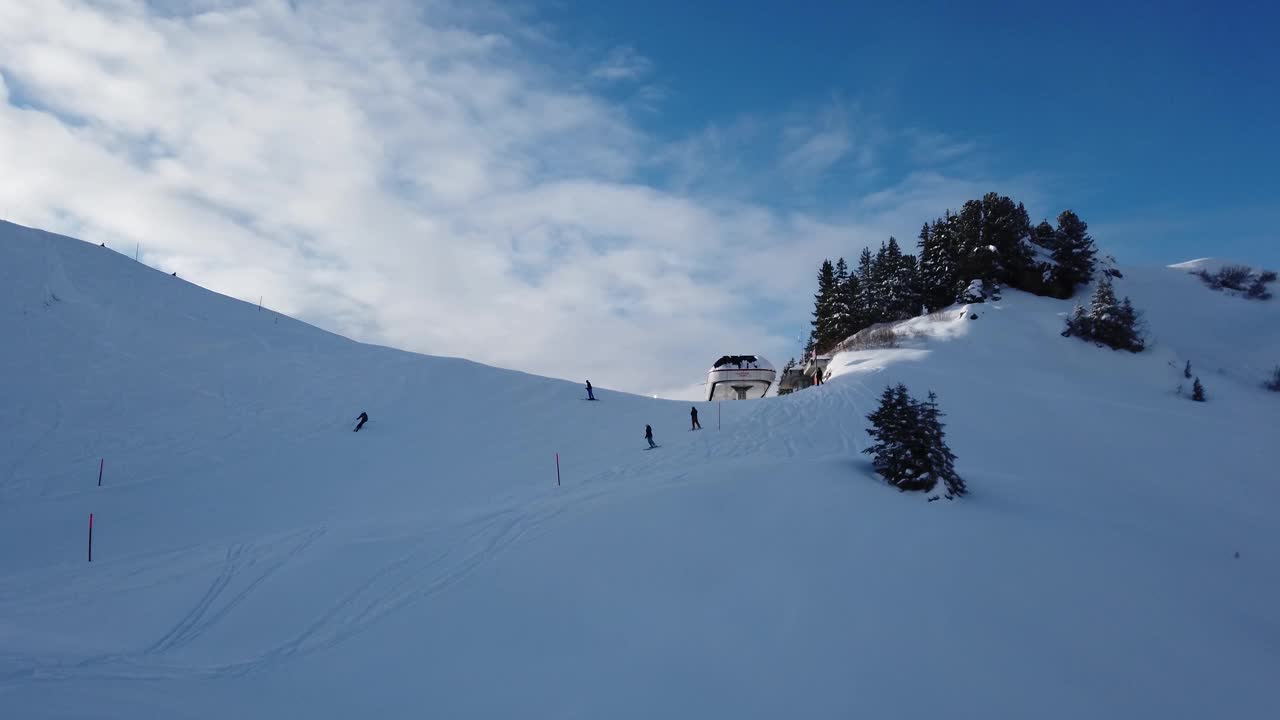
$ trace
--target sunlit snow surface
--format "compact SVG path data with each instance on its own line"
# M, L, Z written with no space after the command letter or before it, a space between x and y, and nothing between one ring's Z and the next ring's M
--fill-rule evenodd
M1135 357L1058 336L1071 304L1008 292L1000 300L906 323L900 348L837 355L829 384L775 399L721 405L698 404L704 431L688 432L689 405L598 390L593 404L578 384L354 343L255 306L219 296L97 245L0 224L0 538L0 718L942 718L1279 718L1280 636L1280 397L1258 387L1280 356L1280 302L1256 303L1210 291L1183 268L1127 269L1115 286L1147 314L1152 349ZM888 382L937 392L971 497L934 503L889 489L868 471L864 417ZM1181 369L1190 360L1210 399L1193 404ZM94 562L85 562L88 513L95 513ZM652 424L660 449L645 451L644 424ZM351 431L360 410L372 418L360 434Z

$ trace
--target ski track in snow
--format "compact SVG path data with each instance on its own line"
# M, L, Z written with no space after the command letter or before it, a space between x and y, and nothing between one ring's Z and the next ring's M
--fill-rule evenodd
M1014 600L1010 624L1071 651L1074 636L1035 626L1037 613L1075 614L1096 625L1117 617L1140 628L1120 653L1131 668L1158 651L1151 638L1210 647L1217 637L1275 629L1259 602L1275 586L1242 561L1216 576L1194 600L1154 595L1170 586L1195 594L1179 573L1186 567L1218 574L1203 558L1241 542L1250 563L1268 559L1266 521L1257 519L1269 489L1247 483L1251 467L1264 467L1248 450L1196 465L1184 447L1163 449L1159 433L1137 434L1144 456L1172 462L1162 478L1135 465L1112 487L1105 479L1115 458L1076 454L1063 474L1026 455L1056 451L1059 442L1042 442L1043 422L1083 447L1091 440L1076 429L1090 415L1117 415L1134 426L1164 420L1185 447L1206 432L1219 447L1233 436L1259 446L1257 428L1238 426L1219 407L1170 402L1162 383L1165 360L1182 359L1166 347L1132 359L1059 338L1058 303L1009 294L1022 307L998 320L999 304L984 308L985 319L914 324L937 330L918 347L848 353L829 385L750 404L725 403L721 430L714 411L699 413L704 429L686 433L688 407L600 391L605 402L582 403L577 386L340 340L63 240L13 245L27 268L0 285L11 301L11 334L35 333L56 361L34 363L26 352L0 353L0 369L14 378L31 375L36 390L17 399L0 496L37 518L0 555L0 694L19 695L38 708L47 697L94 697L104 683L251 677L341 646L316 676L271 675L298 683L344 674L392 649L351 641L376 639L378 626L405 615L426 633L442 610L492 591L493 572L515 575L538 537L571 551L609 535L608 523L680 522L683 542L704 525L730 538L709 538L707 554L673 574L637 570L642 595L647 582L666 583L648 600L660 605L664 589L689 602L660 611L659 627L631 608L606 603L585 609L586 623L610 627L618 616L638 635L694 617L682 631L639 654L654 667L689 649L711 669L741 661L735 695L769 664L743 661L773 631L785 656L790 629L811 611L855 643L869 637L890 655L905 640L951 663L972 647L898 625L879 636L857 616L881 613L881 625L910 597L915 584L946 576L955 597L980 610L991 592L1021 594L1044 606L1024 612ZM915 396L937 384L948 412L964 413L951 438L982 452L961 452L961 473L975 478L975 499L929 517L867 476L865 417L889 382L908 381ZM629 655L579 627L581 637L538 636L537 650L562 642L589 659L626 662ZM986 657L1008 674L1024 666L1015 632L1002 634L1004 618L976 626L1002 650ZM1114 695L1108 680L1053 658L1037 677L1053 689L1065 672L1086 682L1094 700ZM938 538L999 557L964 557L971 583L931 562ZM671 549L630 548L629 537L601 539L605 552L664 569ZM108 546L84 568L81 517L97 509ZM1208 387L1213 400L1232 394L1256 421L1271 407L1223 378ZM1192 652L1158 672L1181 680L1213 674ZM573 595L577 567L548 559L538 570L566 573L550 605ZM1249 500L1206 492L1194 478L1226 466L1221 481ZM783 591L755 585L758 563L804 586ZM832 668L859 667L838 652L830 668L813 663L790 678L789 690ZM1179 341L1206 354L1205 368L1232 359L1184 329ZM369 404L372 432L352 440L346 412ZM1211 319L1249 313L1251 327L1266 327L1265 305L1231 306ZM1261 332L1236 333L1252 340L1251 364L1280 349ZM132 613L118 628L95 615L97 598ZM1201 635L1192 621L1224 608L1237 614ZM639 428L652 420L661 453L642 452ZM857 588L849 608L821 604L828 592ZM866 548L879 544L902 548L892 569ZM551 488L552 452L564 455L564 487ZM829 708L844 707L845 678L825 690ZM794 662L823 646L828 628L810 635ZM1142 614L1126 615L1126 591L1149 598ZM717 629L716 615L732 602L748 609ZM733 488L740 470L764 467L750 488ZM716 543L765 540L741 557ZM653 674L664 692L695 676ZM103 489L85 479L107 457ZM1212 676L1213 690L1232 689L1236 675ZM544 591L538 577L511 580L529 592ZM861 563L855 575L838 566L850 551ZM235 697L237 685L210 687L211 697ZM1210 294L1204 304L1215 312L1234 301ZM1076 564L1065 581L1044 563ZM762 590L762 599L745 600L726 589ZM1017 484L1030 469L1053 482ZM524 607L499 604L506 617L523 618ZM1187 309L1167 301L1162 323ZM506 679L522 677L527 665L503 667ZM984 343L967 343L965 333L992 332ZM724 519L740 511L751 520L746 528ZM458 611L447 621L487 623ZM628 603L595 588L594 600ZM1126 698L1129 708L1143 708L1139 691ZM1165 519L1204 526L1191 533ZM804 493L789 494L788 483L804 483Z
M164 662L165 655L195 643L245 603L289 563L295 561L327 533L325 528L293 534L286 542L292 547L280 554L265 548L272 543L236 543L227 548L219 571L196 603L160 637L140 651L94 655L71 661L62 656L34 659L24 654L0 655L0 667L19 664L20 668L0 673L0 691L28 682L55 682L85 678L150 680L243 675L268 669L292 658L333 647L384 618L445 591L540 527L568 512L587 510L602 503L687 482L688 474L677 474L664 481L637 486L606 485L594 481L564 497L551 497L525 508L513 508L486 514L454 527L425 530L413 543L416 549L381 566L347 591L300 632L255 655L236 661L210 666L195 666ZM443 551L431 539L451 537ZM627 475L618 471L612 479Z

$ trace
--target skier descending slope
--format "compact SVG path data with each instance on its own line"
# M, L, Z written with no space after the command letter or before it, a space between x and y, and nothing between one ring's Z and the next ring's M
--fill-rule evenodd
M698 414L696 406L691 408L691 430L700 430L701 426L698 418Z
M354 429L354 432L358 432L369 419L366 412L362 411L362 412L358 417L358 423Z
M595 400L593 393L593 388L589 380L586 383L586 390L588 394L588 400Z
M649 444L649 449L652 449L658 446L654 442L653 436L653 432L651 426L647 424L645 432L645 437Z

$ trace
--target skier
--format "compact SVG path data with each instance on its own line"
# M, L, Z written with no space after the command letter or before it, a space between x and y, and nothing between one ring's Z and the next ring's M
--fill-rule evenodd
M653 432L651 426L647 424L646 426L645 437L649 444L649 448L651 449L656 447L653 437Z
M588 395L588 400L595 400L593 393L593 389L591 384L589 380L586 383L586 388Z
M368 416L366 412L362 411L362 412L358 417L358 423L354 429L355 432L358 432L361 428L368 420Z
M697 430L702 429L698 419L698 414L696 406L691 408L691 430Z

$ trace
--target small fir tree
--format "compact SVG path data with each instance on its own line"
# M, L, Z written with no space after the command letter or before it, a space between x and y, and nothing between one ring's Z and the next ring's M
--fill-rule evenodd
M944 485L947 498L962 496L967 493L967 486L954 469L955 456L945 442L944 425L940 420L943 414L938 407L936 394L930 391L925 402L917 405L919 425L918 437L923 441L923 455L917 475L918 479L931 488L940 482Z
M867 431L876 441L862 452L873 455L873 468L891 484L904 491L931 491L942 481L948 499L966 494L967 486L954 470L955 456L946 445L941 416L934 393L930 393L927 402L919 402L911 398L905 386L901 384L887 388L882 394L879 407L867 417L873 425Z
M1191 368L1191 364L1188 359L1184 368L1184 378L1189 379L1192 377Z
M1141 332L1139 314L1127 297L1118 303L1109 277L1102 275L1087 311L1078 306L1067 321L1063 336L1073 336L1098 342L1114 349L1141 352L1146 346Z
M1206 400L1204 389L1198 376L1194 380L1191 399L1195 401L1202 402Z

